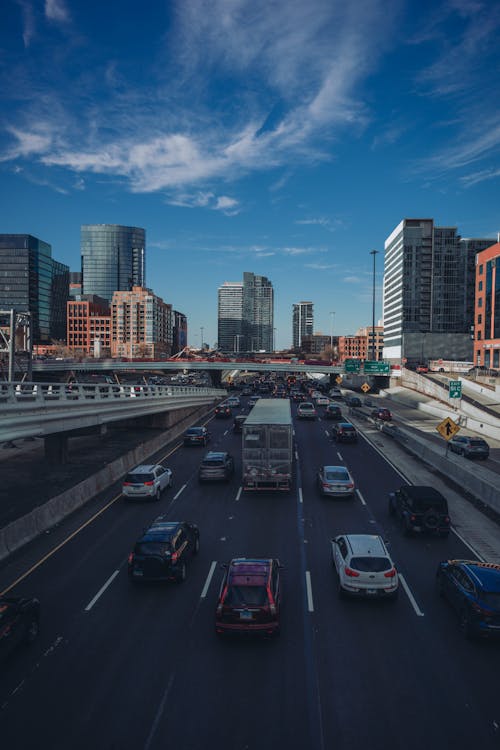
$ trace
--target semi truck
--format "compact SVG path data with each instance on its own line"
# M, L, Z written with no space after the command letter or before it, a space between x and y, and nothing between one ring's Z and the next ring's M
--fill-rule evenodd
M243 424L242 447L242 486L245 491L290 491L292 485L293 463L293 433L290 403L288 399L265 399L261 398L257 402Z

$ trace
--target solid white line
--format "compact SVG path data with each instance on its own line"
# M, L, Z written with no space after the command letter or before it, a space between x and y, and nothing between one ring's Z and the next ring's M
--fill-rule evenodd
M242 488L241 485L238 491L237 495L235 499L235 501L239 501L242 492Z
M418 616L423 617L424 613L420 609L417 604L415 599L407 584L405 579L402 574L399 574L399 579L402 584L409 599L415 611Z
M328 430L325 429L324 432L327 438L328 436L329 438L329 434Z
M114 572L94 597L85 608L85 611L89 611L112 582L119 573L119 570L115 570Z
M299 452L295 451L295 458L298 462L298 453Z
M174 496L173 500L175 501L186 487L187 485L188 484L184 484L179 490L175 496Z
M207 594L215 569L217 565L217 561L213 561L210 568L204 587L201 594L200 598L205 598Z
M307 571L305 572L306 580L307 597L308 603L308 611L313 613L314 609L312 591L310 572Z
M303 488L299 487L299 502L302 503L303 503L303 498L302 489Z
M343 461L343 459L342 455L338 452L337 451L337 455L339 459L339 460Z
M359 489L356 489L356 493L358 496L361 502L365 507L366 505L366 503Z

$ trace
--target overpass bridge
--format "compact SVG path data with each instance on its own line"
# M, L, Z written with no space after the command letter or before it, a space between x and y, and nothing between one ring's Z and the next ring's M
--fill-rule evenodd
M168 429L174 418L173 412L192 410L200 406L209 406L227 395L224 389L161 385L82 384L50 383L0 383L0 443L31 437L45 438L45 451L48 460L63 463L67 452L67 441L69 437L101 430L110 423L141 418L153 427Z

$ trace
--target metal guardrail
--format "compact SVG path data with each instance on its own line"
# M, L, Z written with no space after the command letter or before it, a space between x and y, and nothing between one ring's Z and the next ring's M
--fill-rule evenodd
M92 384L21 382L23 383L0 383L0 403L5 405L12 404L20 405L30 403L45 404L60 401L76 402L81 401L96 400L100 401L132 398L149 399L163 398L167 396L206 395L224 395L225 391L212 388L204 388L189 386L126 384Z

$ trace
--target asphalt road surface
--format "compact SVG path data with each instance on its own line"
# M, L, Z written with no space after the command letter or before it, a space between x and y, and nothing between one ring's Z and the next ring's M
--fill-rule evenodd
M39 748L54 750L192 750L218 748L226 750L389 750L500 748L500 703L497 689L500 643L467 641L461 635L454 612L435 593L435 572L440 559L472 557L472 552L453 532L448 539L405 538L386 509L388 494L405 480L364 437L355 445L335 445L327 435L328 421L295 421L296 465L294 489L290 495L261 495L240 492L240 436L231 433L232 420L212 420L212 447L228 449L235 455L236 471L231 483L198 485L196 471L205 449L173 445L168 455L157 454L174 472L175 483L158 504L124 501L117 485L95 500L91 523L75 517L50 538L40 539L0 570L1 589L41 599L42 631L34 645L17 650L0 667L0 737L4 748ZM279 557L284 581L281 637L268 640L216 638L213 613L222 575L218 564L238 555ZM342 532L379 533L389 542L391 553L404 580L397 603L340 600L331 559L330 537ZM160 513L198 523L201 535L201 553L192 561L184 584L133 586L127 580L127 557L143 528ZM317 494L314 477L319 464L346 464L356 481L358 493L350 500L324 499Z

